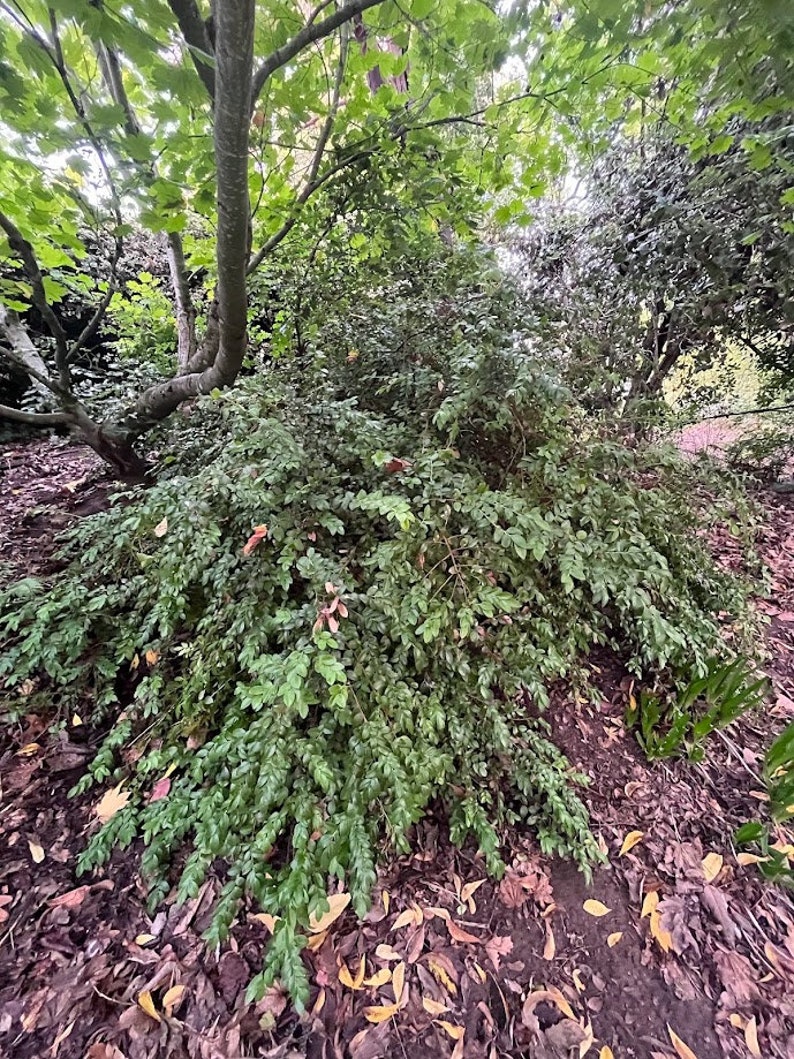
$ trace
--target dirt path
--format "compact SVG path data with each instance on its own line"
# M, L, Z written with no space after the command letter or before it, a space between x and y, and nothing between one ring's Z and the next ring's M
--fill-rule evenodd
M512 866L501 885L488 881L475 851L453 851L432 816L416 829L411 856L395 861L381 876L372 911L361 924L346 910L306 956L313 989L309 1013L299 1019L276 987L255 1007L244 1002L245 983L260 967L269 929L252 908L242 915L221 953L205 953L201 940L217 879L209 879L198 899L178 908L170 898L149 916L136 875L135 850L116 854L107 871L77 879L74 861L93 822L95 796L69 801L66 793L80 775L96 737L87 725L66 722L57 734L48 731L49 718L22 716L0 744L2 787L0 878L0 1055L20 1059L140 1059L144 1057L386 1059L602 1056L629 1057L794 1057L794 908L788 893L763 883L754 865L739 866L730 840L735 827L760 812L762 750L794 712L794 508L771 499L760 545L776 579L768 610L774 702L764 715L746 719L712 742L706 763L647 763L622 721L628 691L624 676L608 658L594 660L594 681L603 693L599 705L577 702L560 687L550 713L557 741L592 782L585 796L608 861L589 885L568 865L543 858L528 835L511 835ZM0 541L14 570L39 572L47 564L53 530L104 503L108 484L91 456L57 441L0 452L6 503ZM366 1020L365 1008L392 1004L403 977L400 1009L379 1025ZM727 535L722 543L726 563L741 561ZM622 857L618 851L632 831L642 836ZM595 917L583 905L593 899L608 910Z

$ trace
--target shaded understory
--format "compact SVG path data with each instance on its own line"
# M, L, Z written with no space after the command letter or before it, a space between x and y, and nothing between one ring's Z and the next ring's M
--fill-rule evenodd
M47 731L50 718L27 716L0 746L2 793L0 882L0 1053L25 1059L46 1055L95 1059L158 1057L379 1057L506 1056L562 1057L582 1051L572 1021L593 1035L592 1056L607 1044L616 1056L675 1056L668 1026L702 1059L747 1055L758 1032L760 1055L790 1058L794 1051L794 908L789 894L762 882L754 865L739 866L730 840L735 827L761 812L763 747L794 713L794 504L768 498L759 547L775 578L771 598L759 604L770 616L768 642L774 695L765 716L750 716L712 740L705 763L647 763L622 722L630 684L609 656L591 659L601 704L578 702L564 685L555 687L550 712L555 740L592 783L585 795L595 830L610 858L589 886L570 866L542 858L528 834L512 834L507 881L492 885L474 851L450 848L441 822L430 817L414 832L411 855L392 862L379 878L373 910L362 924L347 911L306 955L312 986L309 1014L299 1019L276 988L255 1006L244 1003L245 983L260 968L269 933L253 909L240 917L221 953L207 954L200 940L220 877L211 875L197 899L180 908L168 900L149 916L136 875L136 850L116 854L105 870L77 880L74 861L95 821L96 794L71 802L65 794L80 775L99 735L72 717L57 736ZM37 573L50 561L53 534L72 519L102 507L109 484L95 457L62 441L7 446L0 454L4 509L0 530L1 558L17 572ZM405 964L401 1010L380 1025L366 1021L365 1008L394 1002L394 982L352 989L339 980L344 965L355 985L364 958L364 977ZM642 902L655 890L667 953L652 935ZM713 543L724 563L737 566L743 560L732 537L717 534ZM617 852L631 831L642 831L643 838L621 858ZM591 898L610 910L597 918L582 908ZM143 992L151 994L155 1018L136 1002ZM524 999L547 986L547 996Z

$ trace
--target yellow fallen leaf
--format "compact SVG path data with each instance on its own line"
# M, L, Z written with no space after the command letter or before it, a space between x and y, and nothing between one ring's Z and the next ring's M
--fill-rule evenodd
M754 1059L761 1059L761 1052L758 1038L756 1017L753 1015L748 1021L744 1029L745 1040L747 1047Z
M393 948L393 947L386 944L379 944L375 951L375 955L380 959L388 961L398 961L402 959L402 955Z
M649 891L644 896L641 912L641 918L648 916L654 911L656 910L660 900L658 891Z
M651 934L665 953L670 952L673 946L673 941L672 936L661 924L661 914L657 909L653 909L650 914L649 925Z
M360 990L362 987L366 972L366 961L365 956L361 956L359 968L354 978L351 974L347 964L342 963L338 976L340 983L353 990Z
M406 970L405 963L401 961L395 967L392 973L392 984L395 1002L399 1006L402 996L404 987Z
M28 843L32 859L37 864L41 863L45 857L45 853L43 847L37 843L29 840Z
M747 1019L737 1013L733 1013L729 1015L729 1020L732 1026L743 1031L747 1024Z
M392 976L389 968L382 968L375 973L375 974L364 980L363 985L371 987L379 987L388 983Z
M38 752L41 748L40 744L36 742L32 742L25 745L18 750L16 756L31 756Z
M159 651L152 649L148 649L145 653L145 661L151 666L155 666L160 656Z
M556 944L554 935L550 925L546 924L546 938L542 955L545 960L550 961L554 959L556 952Z
M667 1024L668 1033L672 1044L678 1056L682 1059L697 1059L697 1057L690 1047L673 1031L669 1024Z
M386 915L388 915L389 911L390 903L390 894L388 890L383 890L381 895L383 908Z
M457 993L457 988L455 983L451 978L443 965L436 957L431 954L428 958L427 962L428 968L439 983L449 992L454 995Z
M309 931L315 934L327 930L341 915L350 903L351 897L349 893L339 893L328 897L329 910L319 916L311 915L309 922Z
M398 930L412 923L415 923L415 914L413 909L407 909L400 913L391 928L393 930Z
M584 983L582 979L580 971L578 969L574 969L572 976L573 981L576 989L579 994L583 993L585 989Z
M154 935L147 933L141 933L134 938L134 942L139 946L144 947L157 939Z
M610 913L611 909L601 902L594 899L588 899L583 904L584 911L589 915L596 917L602 917Z
M710 852L702 859L702 868L704 877L707 883L711 883L717 876L721 870L723 865L723 859L722 855L715 852Z
M438 1025L443 1028L448 1035L454 1040L457 1041L463 1038L465 1032L465 1028L451 1023L445 1020L438 1020Z
M424 1010L434 1017L439 1015L449 1010L448 1006L431 998L423 997L422 1002Z
M644 832L636 830L635 831L631 831L625 836L617 856L622 857L638 844L644 837Z
M599 1052L599 1059L614 1059L614 1055L612 1049L608 1045L604 1045Z
M607 938L607 945L611 948L615 946L622 939L623 935L623 931L619 931L610 934Z
M168 521L166 516L158 524L154 529L154 535L159 538L164 536L168 529Z
M460 896L462 903L467 903L476 891L482 886L485 881L484 879L468 883L462 888Z
M398 1012L399 1008L397 1004L373 1006L364 1009L364 1016L366 1020L372 1023L381 1023L386 1021L394 1016Z
M309 951L316 952L322 947L326 940L329 932L327 930L317 934L312 934L307 941L307 947Z
M316 1016L320 1014L326 1002L326 992L325 988L321 987L318 994L312 1009L312 1015Z
M474 961L473 964L474 969L479 978L481 982L485 982L487 977L486 973L477 961Z
M140 1008L155 1021L160 1022L163 1021L156 1009L151 993L148 991L143 991L138 994L137 1001Z
M271 935L274 931L275 926L281 917L274 916L268 913L262 913L252 914L250 918L263 924Z
M570 1004L558 987L552 985L547 987L546 992L562 1013L574 1021L577 1021L576 1016Z
M130 800L130 793L126 791L122 791L122 783L107 791L95 808L95 813L102 825L106 823L121 810L127 806Z
M768 858L745 852L743 852L736 855L737 863L742 866L752 865L766 862Z
M177 984L167 990L162 999L162 1004L166 1015L170 1017L175 1009L177 1008L182 1000L186 990L185 986L181 984Z
M73 727L78 727L83 725L82 718L76 713L74 713L72 718L71 723Z

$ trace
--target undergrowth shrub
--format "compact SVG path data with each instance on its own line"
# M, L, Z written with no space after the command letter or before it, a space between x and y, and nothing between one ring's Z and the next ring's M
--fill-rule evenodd
M522 819L535 829L542 849L570 856L584 868L598 855L568 764L551 741L543 715L552 682L563 676L584 681L583 659L595 645L610 645L634 674L704 672L720 641L720 611L744 620L741 584L714 567L696 533L697 515L687 493L668 490L649 456L592 434L494 316L493 295L476 294L447 321L444 353L421 343L373 362L386 329L399 329L399 308L384 309L373 341L318 350L313 366L296 381L283 365L197 407L186 444L158 485L123 496L109 511L87 518L70 532L62 549L67 569L46 583L27 578L0 594L0 625L7 641L0 668L9 690L34 679L67 710L90 694L111 728L80 788L124 781L132 799L92 840L79 865L88 870L140 835L146 843L142 867L155 903L169 890L169 866L180 848L189 850L178 884L180 898L194 896L217 857L229 866L207 939L220 944L246 896L279 918L255 996L277 975L299 1000L307 994L299 944L310 913L324 909L329 875L344 881L359 913L365 910L381 848L408 850L410 828L435 800L445 805L454 841L474 837L492 874L501 872L499 827ZM153 787L168 775L168 796L151 801ZM118 701L126 679L135 682L133 701Z

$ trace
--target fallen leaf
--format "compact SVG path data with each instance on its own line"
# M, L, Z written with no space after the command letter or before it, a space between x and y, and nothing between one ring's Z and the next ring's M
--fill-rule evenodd
M328 931L323 931L318 934L313 934L308 938L307 947L310 951L314 952L318 951L324 944L328 936Z
M394 1016L398 1012L399 1008L397 1004L366 1007L364 1010L364 1016L366 1020L372 1023L381 1023L386 1021Z
M682 1059L697 1059L697 1057L690 1047L673 1031L669 1024L667 1024L668 1033L672 1044L678 1056Z
M144 657L149 666L154 666L158 661L160 656L159 651L152 649L148 649L145 653Z
M710 852L703 858L702 863L703 874L707 882L711 883L721 871L723 864L723 859L722 855L715 852Z
M29 840L28 843L32 859L36 864L40 864L45 858L45 852L42 846L35 842Z
M439 983L449 992L454 995L457 993L457 987L455 981L453 980L454 968L450 961L440 954L432 954L428 957L427 964L428 968Z
M465 1028L451 1023L445 1020L438 1020L437 1025L439 1025L453 1040L458 1041L464 1036Z
M170 777L166 776L157 781L152 790L149 799L150 803L152 803L165 798L169 794L171 785Z
M614 1055L612 1049L607 1045L603 1045L599 1052L599 1059L614 1059Z
M251 915L250 918L263 924L268 931L272 934L274 931L276 923L279 921L280 917L263 912Z
M25 745L17 751L16 756L31 756L38 752L41 748L40 744L36 742L32 742Z
M324 1007L326 1000L326 992L325 988L320 988L311 1012L314 1017L318 1016Z
M166 516L157 525L154 529L154 535L159 538L162 538L166 533L168 529L168 521Z
M448 1006L442 1003L427 997L423 997L422 1003L424 1010L434 1017L439 1015L449 1010Z
M143 991L138 994L137 1001L140 1008L151 1018L158 1022L162 1021L160 1016L156 1009L152 995L149 991Z
M391 928L393 930L397 930L416 922L416 912L412 909L407 909L400 913Z
M547 992L560 1011L570 1019L575 1021L576 1017L574 1012L569 1003L559 988L555 986L547 986Z
M95 808L95 813L102 824L106 823L121 810L125 808L129 803L130 799L130 793L126 791L122 791L122 783L107 791Z
M584 911L589 915L600 918L610 913L611 909L598 900L592 899L588 899L583 904Z
M455 941L466 944L475 944L480 942L481 938L470 933L457 926L451 919L447 919L446 926L451 938Z
M170 1017L175 1009L178 1007L186 991L186 987L181 984L177 984L167 990L162 999L162 1005L166 1015Z
M255 527L253 532L247 541L243 548L243 554L247 556L255 549L261 540L267 536L268 532L268 526L263 524Z
M393 948L393 947L386 944L379 944L375 951L375 955L380 959L388 961L402 960L402 955Z
M78 907L84 900L90 889L89 885L84 885L76 888L54 898L50 902L51 907L63 907L69 909Z
M483 984L487 978L487 974L477 961L473 961L473 968L479 979Z
M73 727L78 727L83 725L82 718L76 713L74 713L72 718L71 723Z
M748 1021L744 1029L745 1040L747 1047L754 1059L761 1059L761 1052L758 1038L756 1018L754 1014Z
M658 906L660 899L658 891L649 891L644 896L641 912L641 918L644 918L652 913Z
M388 890L383 890L381 895L383 908L386 915L388 915L389 911L390 903L390 895Z
M147 933L141 933L135 937L134 941L139 947L144 947L157 939L154 935Z
M388 983L392 976L389 968L380 968L375 974L364 980L363 985L376 988Z
M607 945L611 948L615 946L622 939L623 935L623 931L618 931L610 934L607 938Z
M649 922L649 926L651 934L665 953L669 953L673 947L673 939L671 933L662 926L661 918L661 912L657 909L653 909L650 914Z
M309 922L309 931L312 933L319 933L328 929L341 915L349 905L351 898L350 893L339 893L328 897L329 910L318 917L311 916Z
M401 1000L404 988L406 968L405 963L401 961L395 967L392 973L392 986L394 994L395 1003L399 1005Z
M500 957L509 955L513 949L513 941L511 936L495 936L485 943L485 951L494 967L494 969L498 974L500 966Z
M362 988L363 983L366 972L366 957L362 956L360 962L359 969L354 979L349 970L347 964L342 963L338 976L339 982L353 990L358 990Z
M572 978L576 989L579 994L585 993L585 986L579 969L575 969L572 973Z
M617 856L622 857L638 844L644 837L644 832L636 830L635 831L631 831L625 836Z
M729 1015L729 1021L733 1027L743 1031L747 1025L748 1020L736 1012Z
M470 903L474 893L482 886L485 881L484 879L465 884L462 888L460 895L461 903Z
M543 951L543 959L549 961L554 959L556 952L556 947L555 938L551 927L547 923L546 928L546 938Z

